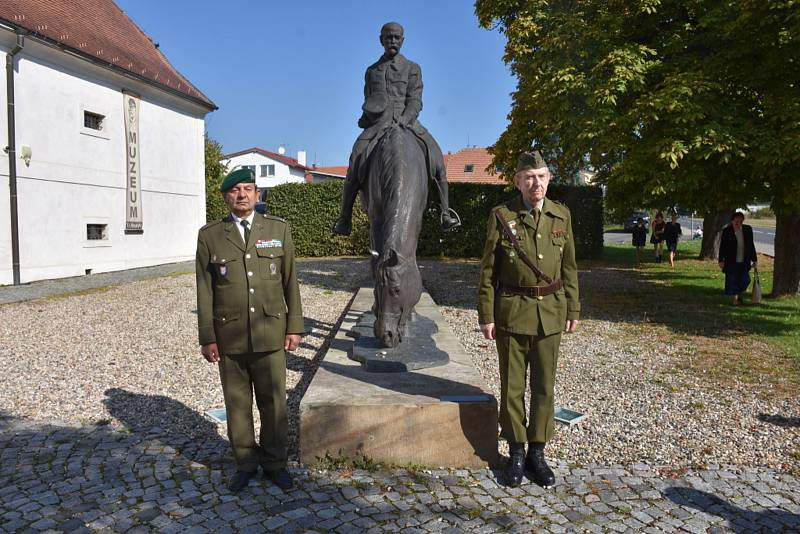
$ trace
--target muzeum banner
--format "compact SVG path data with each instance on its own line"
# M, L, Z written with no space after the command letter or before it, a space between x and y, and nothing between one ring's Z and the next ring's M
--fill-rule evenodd
M128 93L123 93L123 99L125 122L126 156L126 223L125 234L132 234L143 233L143 225L140 178L139 141L139 115L140 99L135 95Z

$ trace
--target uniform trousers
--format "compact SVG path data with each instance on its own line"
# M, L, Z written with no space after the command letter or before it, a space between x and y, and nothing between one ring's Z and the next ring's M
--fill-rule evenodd
M538 442L547 443L554 433L554 386L561 336L560 332L547 336L543 335L527 335L510 333L498 328L496 342L499 358L499 366L501 382L501 396L499 410L499 418L501 429L500 436L510 443ZM525 394L528 370L530 371L530 385L531 393L530 412L526 415L525 402Z
M226 409L228 434L238 471L255 471L260 464L265 470L275 470L287 465L287 439L288 425L286 411L286 361L284 349L273 352L225 355L220 359L219 368ZM261 420L260 438L257 445L255 437L253 413L253 393L255 397Z

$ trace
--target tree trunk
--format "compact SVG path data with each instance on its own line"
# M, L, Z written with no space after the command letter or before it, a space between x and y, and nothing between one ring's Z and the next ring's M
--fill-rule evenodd
M731 208L706 214L703 220L703 235L699 259L716 259L719 245L719 236L724 226L729 223L733 212Z
M772 296L791 295L800 295L800 212L776 211L776 228L774 246L775 251Z

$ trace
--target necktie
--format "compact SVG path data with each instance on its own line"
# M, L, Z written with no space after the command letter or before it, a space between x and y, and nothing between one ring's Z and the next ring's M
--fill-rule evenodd
M244 241L246 246L249 241L249 237L250 233L249 225L248 221L243 219L240 223L244 230Z
M532 211L534 221L534 225L538 227L538 224L540 217L541 210L537 207L535 207Z

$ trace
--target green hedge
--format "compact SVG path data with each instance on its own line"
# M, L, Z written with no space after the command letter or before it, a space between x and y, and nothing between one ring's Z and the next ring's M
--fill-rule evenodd
M354 210L353 233L348 237L332 236L330 229L338 216L342 185L340 181L330 181L317 184L284 184L270 190L267 202L270 213L286 218L290 223L298 255L311 256L363 255L368 251L368 222L365 213L358 207ZM482 251L490 209L514 197L518 192L500 185L454 183L450 185L450 204L462 218L462 226L455 230L444 232L440 230L436 194L430 195L418 246L418 255L425 257L479 257ZM550 184L547 197L567 204L571 211L578 258L600 258L603 246L602 238L603 226L602 192L599 187Z

